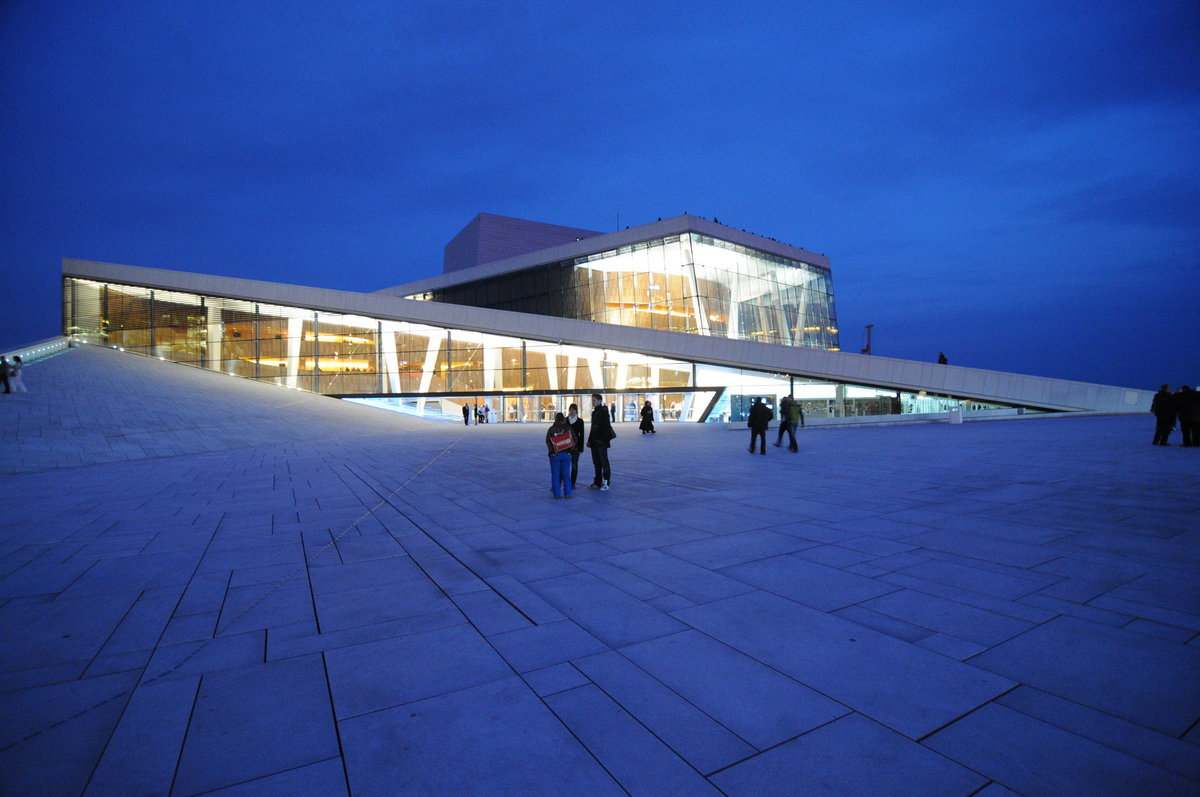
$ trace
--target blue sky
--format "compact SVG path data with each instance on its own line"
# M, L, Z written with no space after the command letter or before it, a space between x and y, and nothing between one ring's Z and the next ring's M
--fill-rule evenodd
M58 333L60 258L71 257L369 291L440 272L442 246L480 210L603 231L689 212L830 255L845 350L861 348L864 324L874 324L876 354L930 360L942 349L955 364L1142 387L1200 381L1200 325L1195 308L1200 269L1200 6L1193 2L924 2L578 3L46 2L7 0L0 8L0 344L18 344Z

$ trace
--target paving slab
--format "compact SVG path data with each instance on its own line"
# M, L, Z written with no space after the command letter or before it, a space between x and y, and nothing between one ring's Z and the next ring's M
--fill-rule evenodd
M997 703L1078 735L1082 736L1161 768L1200 783L1200 747L1177 738L1140 726L1078 703L1068 701L1032 687L1022 686L998 699Z
M329 691L320 655L310 655L204 677L179 759L174 789L188 795L227 786L334 757L339 754L337 735L329 709Z
M125 708L129 693L137 681L138 673L120 673L112 675L68 681L46 686L7 692L0 701L0 793L18 795L78 794L82 792Z
M622 648L622 654L691 703L761 751L848 713L849 709L749 657L698 632L686 632Z
M804 684L912 738L919 739L1011 689L1016 683L980 669L962 664L853 623L770 594L754 593L675 612L675 616L730 646L777 669ZM755 617L753 626L744 622L744 617Z
M1196 793L1197 784L1122 753L1000 705L988 705L932 736L926 743L932 749L985 775L1013 791L1033 797L1069 794L1108 795L1183 795Z
M854 796L872 794L905 795L970 795L987 782L985 778L905 737L857 714L851 714L717 774L711 779L730 797L764 797L771 795L817 794Z
M611 699L594 686L588 685L551 695L546 702L554 712L630 795L720 795L719 791Z
M524 673L602 651L607 648L606 644L572 621L563 620L538 625L493 635L488 638L489 642L511 667L518 672Z
M530 588L560 611L606 644L617 647L666 635L686 629L684 625L671 617L588 573L577 573L572 575L531 583Z
M282 771L277 773L206 793L206 797L260 797L264 795L277 795L289 797L308 795L315 797L337 797L349 794L343 761L339 756L322 761Z
M342 721L340 727L352 793L456 795L478 793L483 783L490 793L557 796L566 794L621 795L626 793L585 748L519 678L509 678Z
M1033 624L999 614L912 590L901 590L863 602L860 606L919 626L948 634L987 647L1003 641L1031 628Z
M798 555L782 555L722 569L721 573L737 580L823 611L832 611L895 591L895 587L883 582L805 560Z
M339 720L512 676L512 671L475 630L464 624L331 650L325 653L334 708Z
M132 695L112 736L109 740L86 788L89 795L166 794L170 792L200 683L199 676L183 679L164 681L137 688Z
M1071 700L1099 708L1130 721L1177 737L1190 729L1200 715L1200 650L1071 617L1059 617L990 649L971 660L974 665Z
M642 724L701 773L711 773L756 754L755 748L709 715L618 653L612 651L574 661L576 666Z

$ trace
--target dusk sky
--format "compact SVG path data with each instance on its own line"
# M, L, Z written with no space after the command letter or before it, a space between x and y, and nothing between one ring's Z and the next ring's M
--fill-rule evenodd
M523 2L48 2L4 0L0 19L0 345L17 345L60 333L60 258L70 257L368 292L441 272L442 246L479 211L605 231L689 212L830 256L844 350L859 351L865 324L874 324L875 354L931 361L943 350L953 364L1147 388L1200 380L1200 3L1110 1L627 3Z

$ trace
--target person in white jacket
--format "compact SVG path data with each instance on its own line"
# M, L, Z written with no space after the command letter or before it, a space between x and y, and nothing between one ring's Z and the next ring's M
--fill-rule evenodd
M22 372L23 370L23 363L20 356L16 355L9 364L10 370L10 377L9 379L11 387L15 392L29 392L23 382Z

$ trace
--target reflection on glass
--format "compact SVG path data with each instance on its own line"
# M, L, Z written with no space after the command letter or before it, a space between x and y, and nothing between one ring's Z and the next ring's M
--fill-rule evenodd
M837 350L839 338L829 269L694 233L656 239L559 263L549 264L410 297L595 321L609 324Z
M394 321L65 277L63 294L64 332L84 341L291 388L345 397L356 397L398 411L461 421L463 404L491 408L493 421L542 422L576 402L587 413L590 392L603 393L606 403L618 405L617 423L637 420L637 407L650 400L659 421L738 421L754 396L768 397L774 404L792 392L809 418L943 412L961 402L954 398L905 393L683 361L609 349L561 344L399 321ZM671 309L704 304L710 297L687 296L685 283L609 271L602 295L614 297L615 308L604 308L636 319L642 294L661 290L669 318ZM737 328L774 329L781 321L777 306L740 302ZM762 266L735 250L726 256L744 258L733 265L764 280ZM966 410L991 409L997 406L968 401ZM647 246L640 257L659 257ZM730 323L725 315L711 324Z

